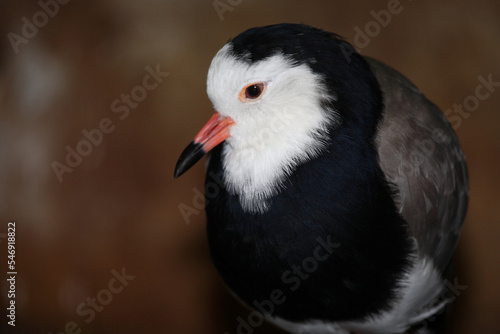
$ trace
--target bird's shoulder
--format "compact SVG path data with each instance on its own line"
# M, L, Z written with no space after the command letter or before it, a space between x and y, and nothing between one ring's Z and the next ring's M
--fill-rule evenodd
M395 201L400 213L409 225L410 232L418 243L419 255L430 257L440 272L444 272L452 257L462 226L467 206L468 192L468 180L465 159L454 131L439 108L425 97L420 90L399 72L377 60L366 57L383 91L384 109L383 118L379 125L376 143L381 167L387 179L396 189Z

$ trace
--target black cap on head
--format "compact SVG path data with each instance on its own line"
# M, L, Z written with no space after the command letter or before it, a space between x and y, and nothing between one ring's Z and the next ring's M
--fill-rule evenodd
M332 40L343 41L338 35L306 25L286 23L248 29L233 39L232 38L233 52L235 55L251 62L255 62L266 58L278 52L282 53L301 63L306 60L314 58L321 49L331 47Z
M353 122L366 124L367 133L373 134L377 123L381 117L382 103L382 94L378 83L370 67L363 57L355 50L353 46L336 34L303 24L282 23L281 24L252 28L243 32L229 42L232 46L232 54L236 57L250 63L257 62L278 53L285 55L300 65L305 63L317 74L323 77L325 85L330 92L334 92L338 98L333 104L345 123ZM374 112L366 114L367 109Z

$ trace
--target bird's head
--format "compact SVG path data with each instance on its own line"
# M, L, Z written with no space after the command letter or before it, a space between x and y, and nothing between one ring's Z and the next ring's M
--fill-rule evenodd
M265 200L279 191L284 179L294 171L297 166L320 155L329 144L331 134L338 126L358 123L362 126L376 123L369 120L372 116L358 114L350 109L362 102L370 103L370 80L374 80L368 66L349 44L333 34L309 26L294 24L282 24L247 30L226 44L214 57L208 72L207 92L216 112L181 155L175 170L175 177L180 176L192 166L207 152L224 142L222 153L223 179L229 191L240 196L240 202L245 210L257 212L266 211Z

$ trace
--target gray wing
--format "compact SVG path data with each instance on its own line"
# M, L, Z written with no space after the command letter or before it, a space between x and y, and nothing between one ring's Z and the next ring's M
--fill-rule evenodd
M378 61L367 57L366 59L372 67L384 94L385 111L383 120L379 126L376 142L382 169L388 181L395 185L398 191L395 200L401 214L410 226L410 232L417 241L419 255L430 257L439 271L444 272L454 253L461 230L467 207L468 197L468 179L465 159L454 131L439 108L427 99L423 95L410 81L397 71Z

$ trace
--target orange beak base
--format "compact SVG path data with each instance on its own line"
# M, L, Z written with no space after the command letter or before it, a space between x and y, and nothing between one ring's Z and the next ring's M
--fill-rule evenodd
M176 178L184 173L200 160L203 156L230 136L229 128L236 123L231 118L227 117L222 117L217 111L215 113L195 137L193 141L187 146L181 154L175 168L174 177Z

